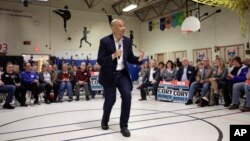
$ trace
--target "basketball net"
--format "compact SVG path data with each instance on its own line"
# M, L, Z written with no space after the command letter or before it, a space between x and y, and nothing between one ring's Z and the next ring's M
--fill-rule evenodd
M192 30L188 29L180 31L184 34L189 34L193 32Z

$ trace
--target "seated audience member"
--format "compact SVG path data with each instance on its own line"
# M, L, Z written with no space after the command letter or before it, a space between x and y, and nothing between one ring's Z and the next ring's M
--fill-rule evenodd
M250 71L248 71L247 78L247 83L244 84L244 89L246 96L246 102L244 106L240 109L242 112L250 112L250 80L249 82L250 78Z
M193 104L193 96L194 96L197 89L197 88L201 87L202 88L201 91L201 97L204 97L207 93L209 91L210 85L210 81L209 81L213 76L213 69L210 65L210 62L208 58L207 57L204 61L204 65L203 68L200 68L196 76L196 81L192 83L189 90L188 99L186 103L184 104L188 105Z
M245 63L246 68L243 68L241 72L244 73L241 75L246 74L245 76L247 80L246 82L242 81L244 82L234 83L233 85L232 100L232 105L228 108L231 110L238 109L240 104L240 97L242 94L246 94L247 97L248 91L246 87L250 88L249 87L249 85L248 87L250 80L249 82L250 78L250 60L248 57L247 63ZM244 77L241 78L239 78L244 80ZM244 92L246 93L241 93Z
M140 101L147 100L146 97L146 95L145 88L150 87L152 86L153 88L153 93L155 96L156 101L157 99L157 89L160 79L160 71L156 66L156 62L155 60L151 60L150 63L150 67L148 71L147 70L146 74L142 80L143 84L139 86L139 87L141 94L141 99L139 99Z
M81 62L80 71L79 69L76 73L76 84L75 88L76 96L76 101L80 100L79 99L80 91L80 87L83 87L85 91L86 99L87 100L89 100L90 91L89 90L88 84L90 76L90 72L87 70L86 65L84 62L82 64Z
M20 72L20 66L18 65L13 65L13 71L19 75L20 76L21 75Z
M226 77L228 73L228 69L226 68L224 63L222 59L221 58L217 58L215 61L216 67L215 65L214 72L214 76L211 78L210 79L211 86L210 101L209 105L211 106L216 104L217 106L219 103L219 95L220 97L219 90L219 86L222 89L224 85L226 78Z
M5 85L10 85L15 86L15 92L14 94L16 99L21 105L22 106L27 106L26 101L26 92L25 88L21 85L21 80L19 74L18 74L13 71L14 67L15 66L11 63L7 63L6 66L6 73L5 71L2 75L2 80Z
M33 71L32 70L31 64L27 62L24 67L25 67L25 72L24 70L21 74L21 83L24 87L26 91L29 90L30 90L35 99L34 104L39 104L38 98L39 90L39 82L37 73Z
M54 93L53 98L55 98L51 101L56 102L57 102L57 99L59 91L59 86L57 80L57 76L59 71L60 72L59 70L58 73L55 68L54 70L54 66L53 68L54 64L53 66L49 65L49 69L48 70L51 75L52 80L53 84L58 88L53 89L53 93L54 91L53 95ZM57 66L56 67L57 69Z
M195 68L193 66L189 65L189 62L187 58L183 58L182 63L182 65L179 69L176 75L176 80L181 81L189 81L189 85L191 85L191 83L195 81Z
M148 70L145 68L145 64L141 64L140 66L139 79L138 77L139 85L142 84L142 80Z
M65 89L67 90L67 94L69 98L68 102L69 101L70 103L73 99L72 84L71 82L73 81L73 73L68 70L68 66L67 64L63 64L62 67L62 71L58 74L57 78L57 82L58 82L60 86L59 87L59 93L58 102L63 102L63 98Z
M6 96L5 102L3 106L4 109L13 109L16 107L13 107L10 103L12 102L14 93L15 93L15 86L11 85L5 85L1 79L1 76L0 79L0 94L4 94L7 93L7 98Z
M72 90L74 93L74 90L76 82L76 73L78 70L77 66L75 64L73 67L72 65L72 69L71 73L72 71L74 78L73 76L73 81L71 82L72 84Z
M58 89L57 91L58 87L57 84L55 80L53 80L53 76L51 72L48 71L49 65L47 64L43 64L42 67L42 72L39 73L39 77L40 87L43 89L41 90L45 90L45 102L46 104L50 104L49 97L52 89L54 92L54 97L58 96L57 95ZM56 98L52 99L55 100L55 99Z
M95 72L99 72L100 70L100 66L96 61L96 63L93 68L94 73Z
M233 63L233 65L229 70L225 84L223 88L224 98L225 103L224 106L227 107L231 104L231 99L233 90L233 86L235 83L244 82L246 79L245 75L246 77L247 70L243 68L245 68L246 67L242 65L241 58L237 56L232 59Z
M176 78L177 72L175 68L174 67L174 63L170 60L168 60L166 64L166 68L164 68L161 72L161 77L163 81L172 81Z
M3 67L0 67L0 78L3 73Z
M53 70L56 74L57 76L59 74L60 70L58 70L58 68L56 64L55 64L52 66Z
M96 92L91 89L91 87L90 78L88 84L89 90L91 94L92 99L94 99L96 94ZM86 64L87 65L87 69L90 74L92 73L90 72L94 72L93 66L89 63L88 65Z
M157 68L158 66L158 70L159 68L161 73L163 71L165 66L164 62L159 62Z

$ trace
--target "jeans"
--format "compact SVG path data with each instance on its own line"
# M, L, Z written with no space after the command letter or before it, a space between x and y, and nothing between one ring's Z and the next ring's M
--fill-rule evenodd
M9 103L8 104L12 102L13 96L15 92L15 86L11 85L2 85L4 86L0 86L0 93L8 93L7 97L6 98L5 103Z
M249 90L250 92L250 85L249 87L246 83L244 87L244 88L246 95L246 105L244 106L249 107L250 107L250 95Z
M205 96L208 91L209 91L210 87L210 83L208 82L203 83L203 84L199 82L195 81L197 82L193 82L190 87L189 92L188 99L192 100L194 95L195 95L195 93L197 89L197 88L202 87L201 91L201 95L202 97Z
M232 100L232 104L234 104L239 105L240 103L240 98L241 94L244 90L246 88L244 88L246 83L245 82L241 82L239 83L235 83L233 86Z
M71 82L62 82L60 83L59 94L59 98L62 99L64 95L64 90L67 89L67 95L70 97L74 96L73 95L72 89L72 85Z

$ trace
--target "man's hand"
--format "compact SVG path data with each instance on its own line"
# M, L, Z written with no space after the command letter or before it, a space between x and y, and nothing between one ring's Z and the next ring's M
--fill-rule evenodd
M123 51L121 49L117 49L119 50L116 50L116 54L118 58L119 57L122 55Z
M215 81L215 78L211 78L208 80L212 81Z
M144 56L144 53L145 55L143 48L142 50L141 48L139 57L138 61L141 62L143 60Z
M0 80L0 86L4 85L5 84L1 81L3 80Z
M150 84L155 84L157 82L154 80L150 82L152 83Z
M230 72L227 77L229 79L233 79L234 77Z
M53 86L53 82L50 82L49 85L52 86Z
M37 79L32 82L35 83L39 84L39 81Z
M117 49L119 50L116 50L116 52L112 54L112 59L114 60L116 58L120 57L122 55L123 51L121 49Z
M22 85L20 83L16 83L15 85L16 87L20 87Z

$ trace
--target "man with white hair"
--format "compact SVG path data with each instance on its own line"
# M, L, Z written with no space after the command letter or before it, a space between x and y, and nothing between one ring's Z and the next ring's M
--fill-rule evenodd
M176 80L181 81L189 81L190 86L191 84L191 83L195 81L195 68L193 66L189 65L189 62L187 58L183 58L182 61L182 65L179 69L176 76Z
M80 89L80 87L83 87L85 91L86 99L88 102L90 93L88 86L89 78L90 78L90 74L88 70L87 71L85 62L82 62L80 68L81 69L76 72L76 83L75 87L76 101L80 100L79 99Z
M111 28L113 33L101 39L99 48L97 61L101 68L99 76L99 80L100 84L104 87L105 99L103 109L104 111L101 124L102 129L105 130L109 129L108 123L111 111L114 104L116 100L116 86L121 94L122 102L121 107L120 126L122 135L126 137L130 137L130 133L128 129L128 122L130 113L131 103L131 99L132 83L128 72L128 68L127 63L136 64L141 64L144 54L142 50L139 57L134 56L132 49L132 43L129 38L124 36L125 30L125 26L123 21L119 19L114 19L111 23Z

